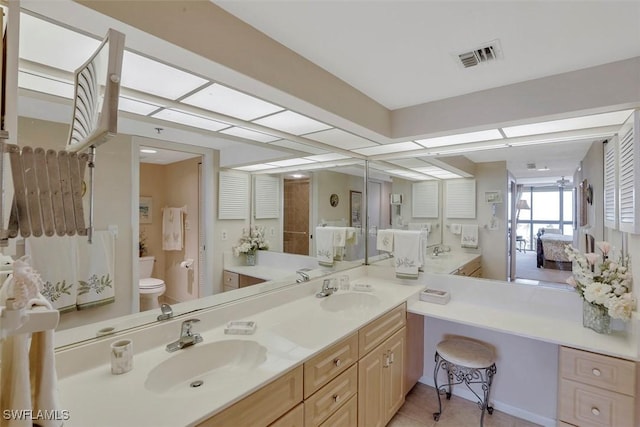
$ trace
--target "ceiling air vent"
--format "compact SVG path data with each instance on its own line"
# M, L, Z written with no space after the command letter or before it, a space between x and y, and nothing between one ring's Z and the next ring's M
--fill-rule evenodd
M495 40L471 51L462 53L458 55L459 60L464 68L472 67L482 63L492 62L498 59L501 59L501 53L499 41Z
M536 169L536 164L534 163L527 163L527 169L530 170L536 170L537 168Z

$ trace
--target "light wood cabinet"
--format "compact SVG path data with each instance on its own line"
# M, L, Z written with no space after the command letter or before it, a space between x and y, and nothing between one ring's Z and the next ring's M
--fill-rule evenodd
M331 381L305 401L305 427L314 427L319 425L357 394L358 388L358 376L357 365L353 364L350 368Z
M423 375L424 365L424 316L411 313L407 313L406 336L405 378L404 387L405 395L412 389Z
M406 322L406 305L402 304L389 312L371 322L359 330L359 354L361 358L375 348L389 337L395 331L405 326Z
M304 405L305 404L301 403L273 423L268 426L270 427L304 427Z
M223 274L223 287L225 292L231 290L248 286L250 286L264 282L265 280L251 276L241 274L225 270L224 269Z
M353 396L346 404L339 409L330 417L326 421L322 423L320 427L352 427L357 425L357 396Z
M558 420L573 426L596 427L634 427L637 372L636 362L634 362L565 347L560 347Z
M297 405L303 401L303 367L299 366L283 375L232 406L198 425L198 427L223 427L234 426L238 427L245 426L250 427L268 426Z
M464 276L480 278L482 277L481 260L480 256L470 261L459 268L455 273L455 275L459 275Z
M312 358L304 364L304 395L305 399L315 392L321 387L339 374L347 369L358 360L358 334L355 333L350 336L331 346Z
M358 426L369 427L385 426L404 402L404 366L406 338L406 327L402 328L360 360L358 364Z

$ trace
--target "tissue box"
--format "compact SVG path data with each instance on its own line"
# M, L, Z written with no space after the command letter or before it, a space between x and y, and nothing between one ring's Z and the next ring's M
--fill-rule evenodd
M427 302L430 302L440 304L445 304L449 302L450 298L450 292L446 291L439 290L427 288L420 292L420 300Z
M257 325L255 321L231 321L227 323L227 324L224 330L224 334L247 335L252 334L255 332Z

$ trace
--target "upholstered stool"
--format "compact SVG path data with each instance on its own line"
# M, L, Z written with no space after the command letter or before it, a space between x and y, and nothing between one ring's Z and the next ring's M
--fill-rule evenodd
M434 421L438 421L442 412L441 393L445 392L447 400L451 399L452 386L463 382L479 400L478 404L482 411L479 425L483 426L485 408L489 414L493 414L493 407L489 405L489 397L492 379L496 372L494 348L488 344L475 340L459 337L450 337L437 344L435 356L434 382L438 398L439 410L433 414ZM438 373L440 369L447 370L447 384L438 386ZM481 384L482 392L482 397L472 388L470 384Z

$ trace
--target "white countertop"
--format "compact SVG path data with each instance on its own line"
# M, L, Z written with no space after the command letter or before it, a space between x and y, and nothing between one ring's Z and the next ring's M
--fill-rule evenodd
M600 335L581 326L579 297L571 292L456 276L425 274L417 281L395 280L391 267L369 266L349 271L353 283L367 283L376 288L372 294L379 298L379 304L371 309L355 308L348 312L330 312L322 309L322 303L333 296L320 300L314 296L323 280L315 280L197 314L204 343L169 354L164 348L167 343L178 338L181 318L127 334L134 342L134 370L122 375L111 375L108 360L108 345L121 336L62 352L57 359L58 372L63 374L59 384L61 408L69 410L71 418L64 426L168 426L195 425L231 405L290 369L299 365L323 349L356 331L365 324L406 300L410 312L464 324L639 361L637 326L640 321L636 315L633 325L626 334ZM252 340L266 348L266 361L248 375L242 373L231 375L219 374L206 378L203 386L197 389L185 388L164 395L148 390L143 384L153 368L164 361L216 341L228 339ZM256 333L248 336L224 335L223 326L227 320L255 320L258 325ZM418 301L418 294L425 286L449 290L452 296L447 306ZM73 368L80 372L68 374Z

